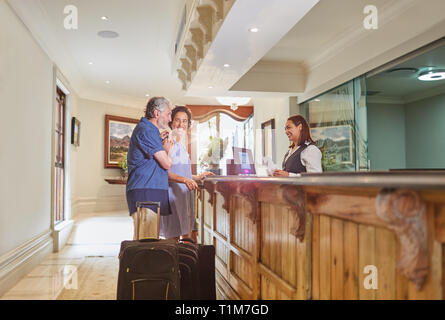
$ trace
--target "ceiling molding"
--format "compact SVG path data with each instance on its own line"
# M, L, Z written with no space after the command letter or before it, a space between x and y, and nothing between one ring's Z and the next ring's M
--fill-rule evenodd
M303 68L300 63L267 61L261 60L253 67L234 84L230 89L230 91L251 91L274 92L301 93L305 90L306 75Z
M404 105L434 97L445 94L445 85L443 86L437 87L426 90L413 94L402 96L386 95L382 95L368 96L367 99L368 104L370 103L389 104L393 104Z
M275 1L265 0L244 0L235 1L219 29L212 42L208 43L209 49L190 78L191 80L187 87L186 96L192 96L213 95L217 92L225 96L232 86L246 73L301 19L306 15L319 0L307 0L303 1L287 0L280 0L280 6ZM257 33L249 33L249 28L255 26L261 30ZM223 66L229 64L228 69ZM209 86L214 88L208 91Z
M357 27L357 25L351 25L348 29L343 32L338 34L338 36L332 39L319 50L321 54L310 57L302 62L307 69L308 74L328 61L333 57L339 54L347 48L369 36L374 31L366 30L363 26ZM407 10L419 2L416 0L406 0L402 1L396 0L387 1L387 4L381 8L378 8L379 28L381 28L400 16Z
M445 83L443 86L432 88L428 90L424 90L421 92L414 94L406 95L400 98L405 102L403 103L407 104L412 103L417 101L422 100L440 95L445 94Z
M415 23L410 23L407 18L396 20L382 32L373 34L373 36L355 44L353 48L348 48L341 54L337 55L315 70L309 73L305 93L298 95L300 101L306 101L331 89L355 78L360 76L385 64L439 39L443 37L445 30L445 20L442 13L438 8L443 7L443 3L435 0L431 0L430 6L423 10L430 14L427 18L423 16L422 21ZM413 6L407 14L408 18L414 16L421 8ZM372 52L372 56L367 55L363 56L363 52ZM402 34L398 31L402 28L406 31ZM422 3L418 3L418 6L422 7Z
M402 98L398 96L382 95L377 95L375 96L368 96L367 99L367 104L394 104L401 105L405 104L405 102Z

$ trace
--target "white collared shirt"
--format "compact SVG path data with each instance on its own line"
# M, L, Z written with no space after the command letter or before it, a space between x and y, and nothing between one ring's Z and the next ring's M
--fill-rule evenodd
M307 147L302 151L300 156L301 162L306 168L306 172L322 172L322 168L321 161L322 155L320 150L316 146L312 144ZM291 155L298 150L299 146L297 146L293 152L289 152L283 161L286 162ZM289 172L289 176L297 176L297 174ZM310 142L306 142L306 145L310 144Z

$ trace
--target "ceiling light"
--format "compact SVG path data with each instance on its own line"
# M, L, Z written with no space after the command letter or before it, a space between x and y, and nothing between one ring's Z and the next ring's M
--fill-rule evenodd
M208 89L213 89L213 86L208 86Z
M322 100L318 99L313 100L316 102L320 102Z
M98 32L98 34L100 37L107 38L115 38L119 37L119 34L117 32L106 30Z
M145 97L149 97L151 95L149 94L145 94Z
M253 33L256 33L260 30L258 28L254 27L252 28L250 28L249 31Z
M110 19L106 16L102 16L101 19L102 20L107 21Z
M108 80L105 81L106 84L110 84L110 81Z
M403 75L402 76L411 74L416 73L419 71L417 68L403 67L399 68L397 68L391 69L385 72L395 74Z
M418 79L422 81L431 81L444 80L445 78L445 69L435 69L437 70L433 70L420 73Z
M216 97L217 101L222 105L229 105L232 110L237 110L239 105L244 105L248 103L251 99L250 97Z
M228 64L224 64L225 69L226 68L230 67L230 65Z
M93 65L93 62L90 62L87 64L92 65Z

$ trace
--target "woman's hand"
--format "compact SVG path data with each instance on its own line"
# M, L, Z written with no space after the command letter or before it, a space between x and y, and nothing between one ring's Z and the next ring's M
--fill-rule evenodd
M174 146L174 142L172 140L168 139L168 134L167 137L162 140L164 141L162 141L164 149L167 153L168 154L170 154L171 151L173 146Z
M273 175L274 176L278 176L287 177L289 176L289 172L288 172L281 170L274 170Z
M163 142L164 142L164 139L168 139L169 137L169 133L166 129L165 131L163 131L160 135Z
M204 171L201 175L197 176L199 177L199 180L201 180L205 178L207 176L215 176L215 174L211 172L206 171L205 173Z
M198 185L197 184L194 180L186 178L185 177L183 183L186 184L186 185L190 191L198 189Z

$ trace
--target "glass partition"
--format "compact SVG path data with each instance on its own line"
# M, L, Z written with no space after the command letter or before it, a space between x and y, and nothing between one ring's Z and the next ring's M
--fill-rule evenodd
M310 126L312 136L322 153L322 166L324 172L368 170L367 151L366 104L366 87L365 78L361 77L346 83L329 91L300 105L300 109Z
M367 100L366 77L361 77L354 79L354 109L355 127L354 125L356 148L356 171L369 171L368 150L368 143L367 120Z

